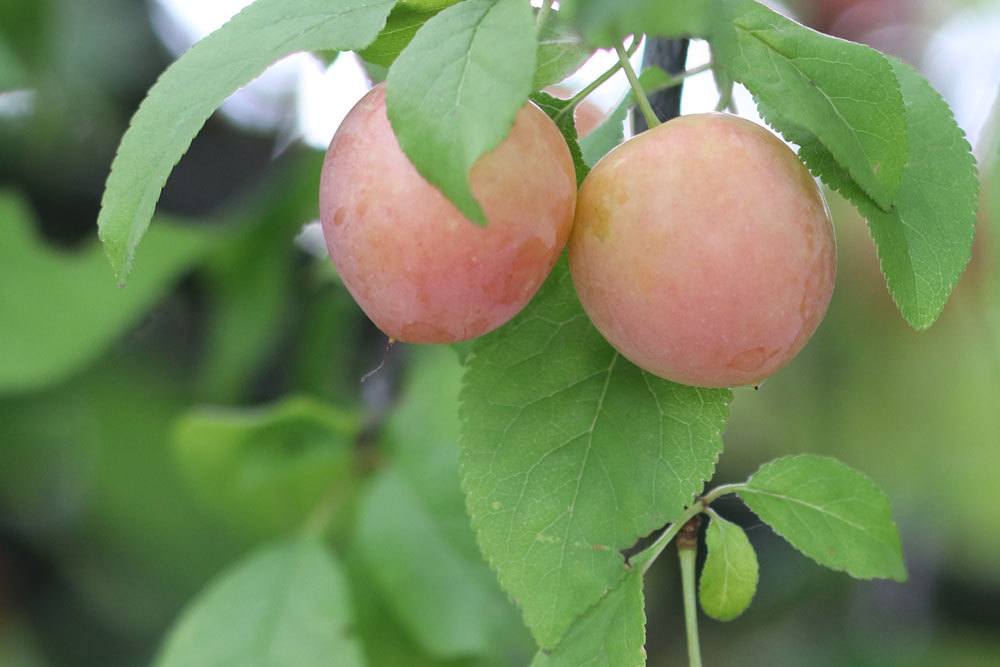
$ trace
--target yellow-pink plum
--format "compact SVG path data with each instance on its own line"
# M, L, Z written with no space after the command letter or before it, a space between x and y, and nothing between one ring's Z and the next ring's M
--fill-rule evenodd
M579 193L575 224L569 245L570 268L579 297L590 318L607 340L628 359L655 375L684 384L711 387L757 384L789 362L804 346L824 316L832 293L836 270L836 248L828 211L818 186L792 151L768 130L740 118L720 113L682 116L630 139L603 158L588 175Z
M555 124L531 102L520 109L510 134L497 148L481 157L470 171L471 187L489 222L484 228L471 222L415 169L400 147L387 118L383 84L369 92L347 116L331 142L323 168L320 195L322 225L330 255L346 287L373 322L391 338L412 343L443 343L475 338L504 324L524 307L544 281L566 243L573 223L576 183L571 155Z

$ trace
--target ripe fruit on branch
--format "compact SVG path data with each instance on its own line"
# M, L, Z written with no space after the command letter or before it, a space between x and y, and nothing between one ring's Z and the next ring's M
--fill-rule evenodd
M567 145L553 122L533 104L526 104L518 113L510 134L498 147L475 162L470 174L471 187L490 223L484 228L471 223L435 188L422 178L402 151L387 118L384 85L375 86L346 117L330 145L323 168L320 193L321 221L330 255L346 287L373 322L390 337L413 343L443 343L475 338L504 324L524 307L544 281L567 241L573 220L576 191L574 168Z
M655 375L684 384L713 387L756 384L785 365L801 350L823 318L833 290L836 268L836 249L828 211L817 184L791 150L766 129L737 117L721 114L683 116L641 134L615 149L595 166L581 188L569 251L573 280L585 310L606 339L627 358Z

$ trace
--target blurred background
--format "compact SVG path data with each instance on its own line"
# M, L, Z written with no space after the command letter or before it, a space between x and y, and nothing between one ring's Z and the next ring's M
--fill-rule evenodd
M211 577L254 546L297 530L321 498L334 515L332 539L349 572L357 630L371 665L524 665L532 644L478 554L466 521L455 469L459 364L451 349L396 346L390 350L337 282L313 225L321 152L344 115L380 74L349 53L330 60L306 53L283 61L228 101L208 124L170 179L127 288L117 289L95 236L101 192L118 141L148 87L176 56L248 3L238 0L0 0L0 667L148 666L173 618ZM1000 232L988 207L991 185L985 191L973 261L939 323L918 335L904 324L886 291L865 225L850 205L830 194L840 249L839 282L827 320L798 361L757 390L738 390L717 482L738 481L771 457L804 451L834 455L870 475L888 492L901 529L910 572L907 585L861 582L819 568L790 549L733 499L720 501L719 512L747 528L762 563L760 591L751 609L735 623L702 622L707 665L1000 666L1000 272L996 259ZM781 8L821 31L870 44L918 66L947 99L984 165L998 154L989 114L1000 85L1000 3L957 0L799 0ZM676 564L664 557L647 581L650 665L686 665ZM397 582L439 582L444 561L470 594L417 599L398 594ZM684 113L714 108L715 88L708 73L688 80ZM618 104L626 84L616 77L593 96L589 122ZM471 628L444 625L450 610L427 614L430 603L485 610ZM615 56L600 52L562 87L567 93L591 80ZM706 46L694 43L688 67L708 61ZM737 91L739 112L756 119L748 94Z

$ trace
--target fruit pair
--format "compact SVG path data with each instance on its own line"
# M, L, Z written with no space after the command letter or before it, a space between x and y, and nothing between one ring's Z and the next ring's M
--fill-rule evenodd
M362 99L341 125L326 156L321 183L321 217L330 255L349 291L376 325L392 338L417 343L452 342L477 337L505 324L527 304L549 273L568 240L571 273L584 309L605 338L628 359L655 375L686 384L717 387L758 383L791 360L815 331L828 305L835 278L835 246L828 212L816 183L791 151L767 130L734 116L715 114L685 116L643 133L619 146L596 165L577 194L572 160L560 132L541 110L529 103L519 111L511 132L501 145L478 160L470 174L471 186L490 223L484 228L469 223L447 199L420 176L399 147L386 115L384 86L378 86Z

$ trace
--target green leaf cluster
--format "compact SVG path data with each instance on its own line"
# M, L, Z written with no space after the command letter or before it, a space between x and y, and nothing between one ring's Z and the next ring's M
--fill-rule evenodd
M667 522L676 520L711 476L719 451L731 392L680 386L651 376L621 357L594 329L579 304L565 263L561 262L530 306L506 327L477 341L468 359L462 394L462 480L479 543L507 592L516 599L533 634L543 649L555 648L575 620L620 584L627 571L621 551Z

